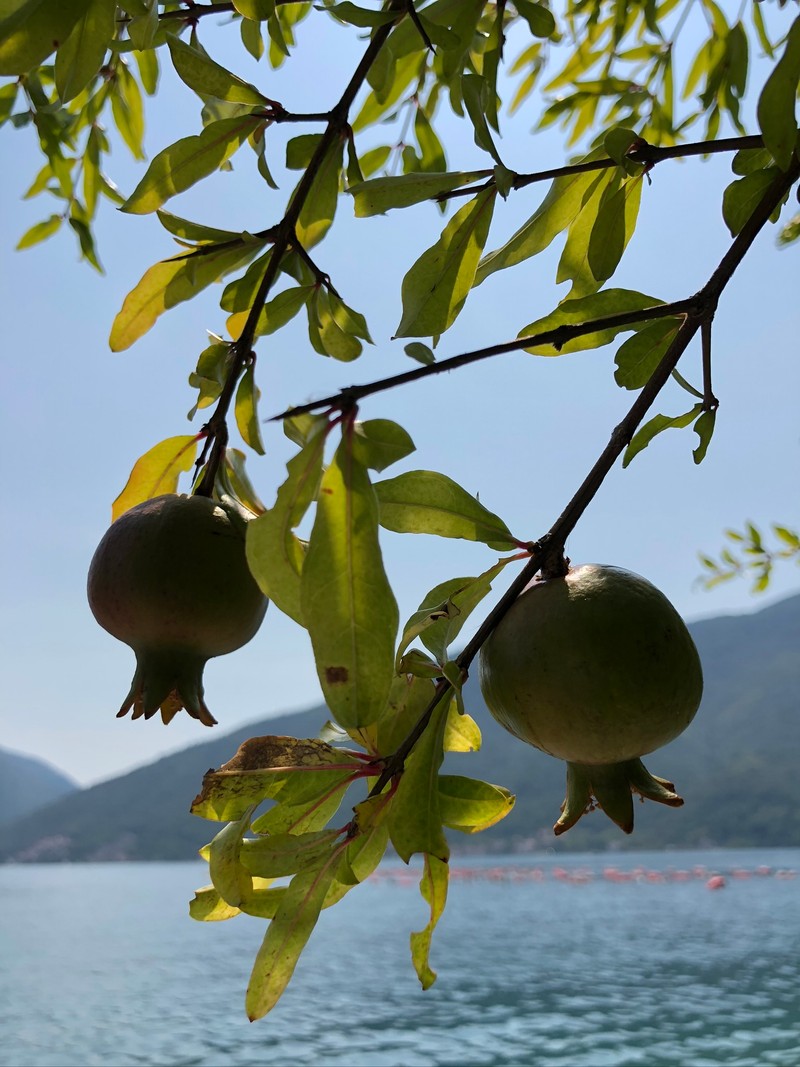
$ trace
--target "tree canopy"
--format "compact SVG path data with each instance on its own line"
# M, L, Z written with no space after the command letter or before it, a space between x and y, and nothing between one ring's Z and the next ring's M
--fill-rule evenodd
M264 595L309 634L331 723L319 739L255 737L204 780L192 811L225 825L203 852L212 877L190 906L193 917L208 922L245 913L270 920L246 997L250 1018L265 1016L281 995L319 916L372 873L391 844L400 858L424 857L421 892L431 911L427 927L411 935L411 958L424 988L434 982L429 945L447 895L448 830L474 834L505 817L515 800L504 786L439 772L445 752L477 750L481 731L463 705L462 686L483 643L533 577L564 574L564 543L617 460L629 465L663 430L693 428L694 461L701 464L712 442L718 403L712 383L712 325L722 293L763 227L773 222L783 245L800 239L800 216L787 206L800 178L796 105L800 78L800 17L795 3L744 0L734 17L713 0L567 0L558 6L526 0L388 0L384 3L177 0L2 0L0 18L0 120L37 139L44 159L27 195L53 197L59 207L21 236L22 250L70 228L88 265L100 270L96 221L105 201L132 215L155 215L180 250L150 267L127 296L110 329L110 349L126 351L170 310L221 280L227 334L210 336L192 370L197 431L157 442L137 461L113 508L113 518L189 480L190 492L236 505L245 515L247 562ZM614 344L616 384L635 396L567 507L535 541L526 540L445 473L422 468L388 476L383 472L416 451L409 433L392 419L359 419L359 407L368 397L511 351L551 357ZM372 343L367 309L349 306L344 283L326 272L324 240L343 211L365 221L425 202L441 206L441 228L404 275L397 329L410 369L296 405L274 417L296 449L268 508L246 470L246 455L265 452L257 356L292 319L307 318L309 347L323 357L350 364ZM731 157L733 176L719 197L731 244L698 291L669 302L613 284L654 169L671 159L722 154ZM297 112L213 57L232 35L266 69L290 63L309 19L334 22L360 39L361 57L340 95L312 113ZM514 322L495 344L440 359L438 344L487 277L500 271L526 271L556 240L561 244L550 313L530 323ZM402 621L381 553L381 530L479 541L490 551L482 574L442 579ZM251 151L268 194L248 230L231 230L173 214L170 201ZM574 157L526 174L506 166L499 136L506 113L539 103L538 130L559 126ZM147 110L158 106L159 70L167 64L199 98L200 110L146 165L143 139ZM800 538L785 525L775 525L778 552L768 550L755 526L732 536L752 558L762 585L777 554L797 555ZM544 187L535 211L509 239L495 247L491 224L519 189ZM451 113L486 160L478 170L451 169L442 116ZM125 195L108 174L111 127L143 167L138 185ZM284 123L301 129L287 143L285 165L299 177L287 196L273 176L270 130ZM465 624L504 578L508 587L459 653L453 652ZM687 399L678 415L650 413L666 383L675 382ZM692 384L677 366L695 338L702 349L702 381ZM727 549L720 562L704 561L712 583L737 573L743 564ZM681 51L688 21L702 14L689 62ZM337 810L362 790L343 825Z

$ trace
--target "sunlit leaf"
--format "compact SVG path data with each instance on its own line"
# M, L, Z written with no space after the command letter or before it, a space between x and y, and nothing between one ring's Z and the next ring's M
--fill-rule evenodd
M254 368L252 365L247 368L240 381L237 390L234 407L236 423L245 443L257 453L263 455L265 451L258 416L257 407L260 391L255 383Z
M458 710L458 701L454 699L450 705L443 742L444 752L471 752L480 750L482 742L482 735L477 722L469 715Z
M43 62L69 34L73 26L85 13L91 0L5 0L0 7L0 75L23 75Z
M375 490L380 506L380 523L387 529L402 533L424 533L484 542L501 550L518 544L499 517L489 511L473 496L447 476L434 471L413 471L376 483Z
M232 907L238 907L253 885L250 873L241 865L240 856L243 835L248 828L252 809L248 808L238 820L230 822L212 840L209 853L209 871L213 886L225 902Z
M212 884L196 890L194 898L189 905L189 916L196 921L210 922L221 921L237 916L241 913L239 908L229 905L219 894Z
M187 189L219 168L265 121L263 117L256 115L246 115L240 117L220 120L209 124L200 134L183 138L163 150L153 159L148 170L122 208L126 213L145 214L156 210L171 197Z
M344 140L338 139L329 148L317 170L309 193L300 211L296 226L296 235L301 246L307 250L317 244L324 236L332 224L338 201L340 181L343 160Z
M124 488L112 505L112 522L134 506L156 496L177 492L179 475L190 470L195 462L198 442L202 439L200 435L179 435L164 440L147 451L136 461Z
M302 613L310 635L320 681L327 704L339 724L348 729L375 723L386 702L393 674L394 646L398 623L398 609L384 569L378 537L378 502L365 467L356 459L347 428L320 485L316 514L301 578Z
M223 100L251 105L257 107L270 104L270 100L262 94L253 86L211 59L205 52L193 47L174 35L168 35L167 40L173 64L180 78L191 88L202 96L209 95Z
M387 704L377 724L377 749L382 753L393 753L415 726L425 711L434 695L435 689L430 679L402 674L393 678Z
M386 213L389 209L406 207L434 198L439 195L487 177L491 172L485 171L456 172L439 174L414 173L395 177L381 177L352 186L347 190L354 198L355 214L361 218Z
M637 389L645 385L658 365L679 330L679 322L671 319L662 319L639 331L625 341L618 350L615 357L615 380L622 388Z
M317 868L329 857L341 834L340 830L328 829L301 833L273 833L257 839L251 839L243 842L240 854L241 863L251 874L267 878L291 875L313 867Z
M460 312L472 287L477 267L488 233L497 192L495 188L480 193L461 208L447 224L438 241L420 257L407 273L402 284L403 315L395 336L437 336L447 330Z
M518 337L533 336L564 326L583 323L591 324L593 320L642 310L660 305L664 301L631 290L611 288L586 297L565 300L550 314L529 324L521 330ZM609 344L621 332L644 329L648 320L643 320L619 326L606 326L566 341L557 348L551 343L534 345L524 350L535 355L550 356L592 349Z
M430 907L430 919L424 930L410 934L410 942L412 961L423 989L428 989L435 982L436 974L431 968L429 962L430 949L433 932L443 912L446 902L449 874L449 865L434 855L426 855L420 890L423 898Z
M57 232L60 228L64 220L61 215L51 215L49 218L38 223L31 227L20 239L16 246L16 250L22 250L33 246L45 240Z
M509 814L514 805L515 799L514 795L504 788L471 778L453 775L440 775L439 780L439 802L442 821L446 826L468 833L477 833L494 825Z

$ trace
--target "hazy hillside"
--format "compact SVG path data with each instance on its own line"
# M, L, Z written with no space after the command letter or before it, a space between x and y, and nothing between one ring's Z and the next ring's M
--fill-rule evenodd
M707 620L691 626L704 665L706 694L692 727L680 739L646 759L650 771L675 781L687 804L678 811L650 803L637 806L635 834L625 838L600 812L586 818L565 836L555 840L551 828L563 798L564 765L517 741L495 724L484 707L476 682L467 683L466 706L482 727L485 742L480 753L450 757L451 769L505 785L517 794L517 805L505 822L475 838L452 833L453 848L492 850L543 848L571 849L721 845L800 846L800 810L796 798L796 760L800 745L800 595L753 614ZM189 816L188 808L206 770L228 760L245 737L269 733L314 736L328 716L322 707L302 713L266 720L190 748L121 777L67 797L0 830L0 859L34 860L165 859L191 858L219 827Z
M66 775L39 759L0 748L0 825L9 824L34 810L76 790L77 784Z

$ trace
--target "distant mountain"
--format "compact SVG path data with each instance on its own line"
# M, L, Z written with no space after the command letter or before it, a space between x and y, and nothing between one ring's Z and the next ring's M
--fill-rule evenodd
M553 847L559 850L709 846L800 846L800 809L796 796L796 763L800 745L800 594L751 615L719 617L690 626L704 665L705 689L702 705L689 731L645 760L651 772L675 781L687 804L678 810L647 802L637 807L635 833L626 837L599 813L585 818L565 836L555 839L551 831L564 793L564 764L520 743L496 725L484 706L475 678L467 682L465 704L484 732L481 752L449 756L449 769L505 785L518 795L511 816L489 831L476 836L449 835L454 850L504 851ZM33 861L97 860L168 860L193 858L219 827L187 814L205 771L228 761L245 738L265 734L316 735L328 715L324 706L301 713L265 720L187 749L100 785L67 796L0 829L0 860Z
M12 823L36 809L77 790L78 786L71 778L42 761L33 757L16 753L0 748L0 826Z

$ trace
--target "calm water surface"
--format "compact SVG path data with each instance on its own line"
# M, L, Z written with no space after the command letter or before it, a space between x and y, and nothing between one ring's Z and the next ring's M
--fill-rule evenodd
M427 911L415 887L393 877L368 883L323 916L285 996L269 1018L251 1026L243 1013L244 990L264 924L243 916L222 924L195 924L187 918L186 902L207 877L202 864L140 864L0 867L0 1064L27 1067L71 1065L277 1065L390 1067L492 1065L543 1067L705 1067L795 1067L800 1061L800 879L763 875L729 877L735 868L800 869L799 850L725 852L510 858L505 863L539 870L538 880L487 873L502 860L473 861L483 868L481 877L454 879L445 915L435 936L432 963L440 978L426 994L420 990L409 961L408 932L425 926ZM710 892L703 877L611 881L601 873L612 862L620 868L659 872L699 866L729 874L725 888Z

